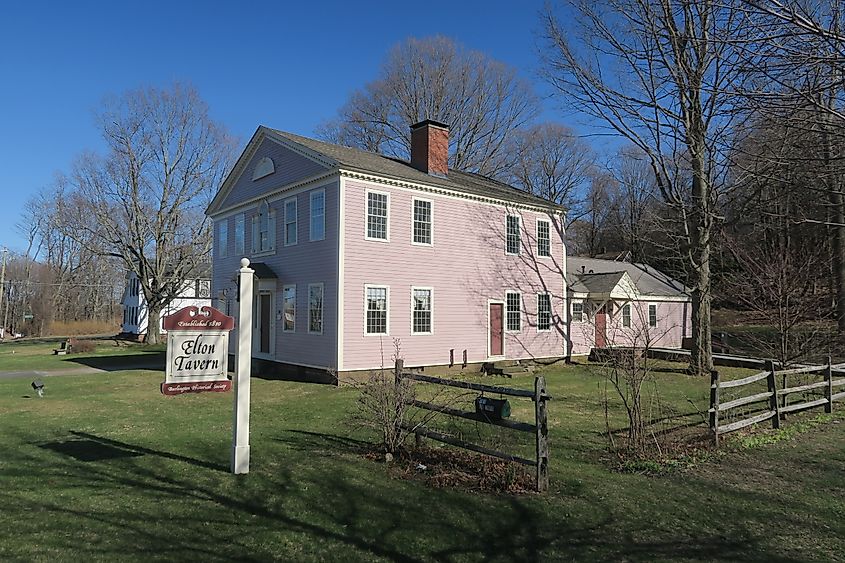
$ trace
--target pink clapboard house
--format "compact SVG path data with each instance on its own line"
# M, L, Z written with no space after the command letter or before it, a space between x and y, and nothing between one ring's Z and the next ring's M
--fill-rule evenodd
M264 369L308 377L328 371L343 373L391 366L397 349L406 366L432 366L472 364L497 361L561 358L570 354L567 330L566 254L560 206L484 176L448 168L448 127L430 120L411 126L411 160L407 161L315 140L259 126L207 211L214 224L213 295L224 312L234 315L236 290L234 274L242 257L248 257L256 271L253 355Z

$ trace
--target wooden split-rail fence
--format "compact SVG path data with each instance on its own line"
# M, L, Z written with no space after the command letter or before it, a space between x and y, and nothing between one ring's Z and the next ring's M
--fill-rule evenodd
M415 426L402 426L405 430L422 437L490 456L535 468L535 483L537 491L542 492L548 490L549 480L549 454L547 412L547 402L553 398L546 393L545 379L541 376L535 377L534 390L523 390L434 377L403 370L403 360L396 360L394 368L395 383L398 387L403 379L506 396L534 400L534 424L501 418L490 417L483 413L460 410L448 406L411 399L406 401L407 405L434 412L504 428L533 434L535 438L535 458L530 459L489 448L419 425Z
M839 391L845 384L845 378L834 379L835 375L845 375L845 364L832 364L829 357L826 365L803 366L785 370L777 370L773 361L766 361L766 371L737 380L721 381L717 370L711 371L711 385L709 419L710 432L718 445L720 435L735 431L752 425L771 420L772 428L778 429L783 415L823 406L826 413L833 413L833 402L845 400L845 390ZM765 379L767 391L754 393L724 402L721 401L722 392L727 389L736 389L757 384ZM823 375L823 380L805 384L787 387L788 377L800 374ZM733 409L762 402L763 407L750 415L738 420L729 414ZM810 396L801 401L788 402L787 397L806 393L820 389L822 397ZM776 382L779 374L783 380L779 389ZM726 424L721 423L726 419L732 420Z

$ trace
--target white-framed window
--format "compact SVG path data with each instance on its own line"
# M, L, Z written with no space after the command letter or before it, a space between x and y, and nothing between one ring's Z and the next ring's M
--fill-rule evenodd
M228 218L222 219L218 226L218 257L224 258L228 256Z
M384 335L388 334L388 322L389 288L386 286L373 286L367 285L365 288L365 333L369 334Z
M323 321L324 283L317 283L315 284L309 284L308 288L309 304L308 306L309 316L308 333L322 334L323 330Z
M518 292L506 292L506 330L510 332L516 332L521 330L521 316L522 306L521 294Z
M537 294L537 331L551 331L551 320L552 314L551 297L549 293Z
M648 304L648 317L649 327L656 328L658 324L657 313L657 304Z
M507 215L506 222L506 253L509 254L516 255L520 253L520 217L513 215Z
M389 194L380 192L367 191L367 210L366 239L373 240L381 240L385 241L389 240Z
M245 215L241 213L235 216L235 231L234 235L236 252L240 257L245 251Z
M205 299L211 297L211 280L205 279L196 279L195 282L194 293L195 297Z
M295 332L296 320L296 285L285 285L283 288L283 303L282 307L283 317L283 332Z
M289 246L297 244L297 199L295 197L285 200L284 205L285 221L284 242L285 246Z
M550 229L550 221L538 219L537 224L537 255L540 257L551 257Z
M412 203L412 216L413 221L412 238L412 243L420 245L430 245L433 243L432 230L433 219L432 210L432 202L428 200L413 198Z
M325 236L325 189L321 189L310 192L310 241L315 241L324 240Z
M584 306L583 302L571 302L571 321L573 322L580 323L584 322Z
M252 217L252 250L255 253L268 252L275 250L276 229L275 216L275 211L271 209L266 201L262 201L258 209L258 214Z
M631 304L626 304L622 306L622 325L625 329L631 327Z
M433 331L432 327L433 309L433 288L413 287L411 292L412 302L412 334L431 334Z

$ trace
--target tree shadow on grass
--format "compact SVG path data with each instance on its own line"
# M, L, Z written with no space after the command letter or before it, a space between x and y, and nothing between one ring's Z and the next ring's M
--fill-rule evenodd
M71 355L63 359L64 362L75 363L105 371L121 371L135 369L143 369L163 371L165 367L166 357L166 351L150 351L142 354L97 356L85 356L75 357Z
M403 562L476 560L531 561L586 559L613 560L697 559L741 561L782 559L767 552L740 521L724 520L725 528L716 533L674 530L634 518L596 497L567 496L553 492L546 496L513 497L432 490L420 485L389 479L381 470L321 453L328 446L351 452L363 443L337 435L293 430L278 442L302 451L301 455L281 451L266 441L261 444L262 458L254 458L252 472L243 476L224 475L217 464L79 431L70 432L66 442L94 442L101 451L115 450L129 454L81 461L61 448L12 448L4 461L20 471L14 485L0 489L0 503L9 522L15 522L18 545L35 551L21 551L21 558L72 557L184 560L386 560ZM43 494L38 483L49 483L54 494ZM16 557L15 547L6 547L6 554Z

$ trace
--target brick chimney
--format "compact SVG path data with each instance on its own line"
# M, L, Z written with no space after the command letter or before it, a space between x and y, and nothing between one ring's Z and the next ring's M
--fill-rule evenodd
M426 120L411 126L411 165L415 168L430 175L446 176L448 171L449 126L432 120Z

